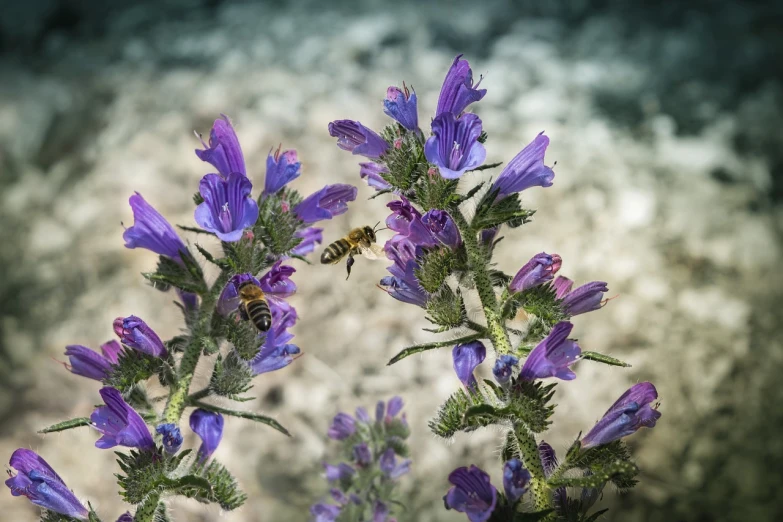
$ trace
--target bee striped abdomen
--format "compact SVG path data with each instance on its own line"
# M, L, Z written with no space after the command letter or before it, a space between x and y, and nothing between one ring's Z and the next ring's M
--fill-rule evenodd
M341 260L351 249L351 244L344 238L342 238L329 245L324 251L321 256L321 264L332 264Z
M245 310L250 320L258 330L265 332L269 330L272 320L271 312L266 300L260 299L247 302L245 306Z

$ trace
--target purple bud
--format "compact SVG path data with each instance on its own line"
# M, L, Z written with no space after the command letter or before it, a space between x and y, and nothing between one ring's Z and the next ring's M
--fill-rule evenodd
M566 277L563 276L559 276L553 281L552 286L554 287L557 299L562 299L570 292L573 285L573 281Z
M304 256L314 251L317 245L321 244L323 240L322 228L311 227L298 230L293 234L296 237L302 238L302 241L290 251L292 255Z
M216 234L221 241L228 242L236 242L242 239L244 230L253 226L256 222L259 212L257 203L250 195L252 188L252 184L246 176L240 173L234 172L224 178L216 174L208 174L203 177L200 183L199 190L204 201L197 206L194 215L195 222L203 229Z
M384 165L373 162L364 162L359 164L360 166L360 177L366 181L369 186L377 190L382 190L391 189L391 185L380 175L388 173L390 172Z
M354 434L356 430L354 418L347 414L341 412L335 416L327 432L328 437L335 440L345 440Z
M402 410L403 406L403 399L399 396L394 396L389 400L387 408L386 417L387 420L396 417L398 413Z
M340 489L336 488L330 488L330 494L333 499L341 505L345 505L345 504L349 503L349 499Z
M398 465L394 449L389 448L384 451L379 460L379 466L382 472L391 479L394 480L409 472L411 461L408 459L404 460Z
M340 514L341 510L340 506L323 503L318 503L311 506L310 511L311 515L313 515L313 522L334 522Z
M544 472L545 478L549 478L558 466L558 462L555 451L551 445L544 441L541 441L538 448ZM567 493L565 487L559 487L553 492L553 496L556 507L564 507L567 503Z
M129 317L115 319L113 326L115 332L123 345L145 354L156 357L166 357L167 351L159 336L142 320L135 316L127 316Z
M129 513L131 512L126 512L119 517L116 522L134 522L134 517Z
M388 150L389 145L383 138L373 131L356 121L348 120L336 120L328 124L329 135L338 138L337 146L344 150L373 159L377 159Z
M382 502L378 500L376 500L373 507L373 517L372 522L387 522L387 519L389 512L388 506Z
M520 373L520 378L526 380L542 379L549 377L555 377L565 380L573 380L577 375L569 369L570 365L574 364L579 358L581 350L577 343L567 339L574 325L569 322L560 322L555 325L548 336L543 340L530 352Z
M162 441L165 451L170 454L175 454L181 447L183 443L183 437L180 430L175 423L165 423L157 426L155 431L159 434L163 436Z
M549 255L543 252L534 256L524 265L519 270L510 283L509 288L510 292L519 292L524 291L552 280L562 264L562 260L560 256L556 254Z
M390 86L387 90L386 98L384 101L384 113L394 119L407 129L412 131L418 129L417 102L417 98L415 92L411 92L403 83L403 90L395 86Z
M368 412L366 408L362 407L358 407L356 410L356 418L361 422L368 424L371 422L371 419Z
M336 466L324 463L325 474L328 481L347 481L351 479L356 472L353 467L346 463L341 463Z
M453 250L455 250L461 245L461 237L458 229L452 217L445 210L432 209L424 214L421 218L421 222L425 225L436 239Z
M517 365L520 360L515 356L506 354L499 356L493 368L493 374L499 383L504 384L508 382L513 372L513 367Z
M376 422L381 423L384 419L386 408L385 402L383 401L378 401L376 404L375 414L376 420Z
M187 248L170 223L142 197L138 192L128 199L134 215L134 225L126 229L123 234L126 249L145 248L157 254L165 256L181 263L181 252L187 252Z
M100 381L108 377L112 370L112 365L117 363L119 354L122 349L121 345L116 341L109 341L101 346L102 355L82 345L72 345L66 346L65 355L69 357L70 365L65 365L72 373L96 380Z
M649 382L643 382L633 386L619 398L581 441L582 447L585 449L609 443L634 433L642 427L654 427L661 414L651 403L657 399L658 394L653 384Z
M343 184L335 184L326 186L317 192L311 195L306 198L294 208L294 211L301 220L306 224L311 224L321 220L325 220L344 213L348 210L347 202L355 200L358 191L355 186Z
M209 145L202 141L205 150L195 150L196 155L203 161L212 164L222 176L227 177L234 172L246 176L244 160L237 136L227 116L221 114L221 118L215 120L210 132Z
M203 441L198 451L199 460L203 463L212 455L217 448L222 438L224 423L224 418L219 413L211 412L200 408L194 410L191 414L189 422L191 430Z
M484 162L486 155L485 147L477 141L482 132L481 119L474 114L464 114L458 118L449 111L436 117L432 122L432 129L433 135L425 142L425 155L427 160L437 166L442 177L449 179L457 179L467 170L475 169Z
M282 152L280 147L274 153L270 153L267 158L266 167L265 185L263 193L269 195L276 193L287 184L300 176L301 172L301 164L298 160L296 150L287 150Z
M581 286L565 295L562 302L563 310L567 315L572 316L600 309L605 302L603 299L604 292L608 292L607 282L595 281Z
M367 443L362 442L362 443L354 445L352 452L354 461L358 467L362 468L367 466L371 464L373 459L371 451Z
M497 501L497 490L491 484L489 475L472 464L470 468L462 467L455 470L450 474L448 480L453 486L444 497L444 502L446 509L452 509L466 514L471 522L486 522L491 516Z
M452 352L454 369L458 377L469 391L474 392L477 390L477 382L473 374L476 367L485 359L486 353L486 347L479 341L472 341L472 342L456 345Z
M496 199L501 199L511 194L519 192L534 186L547 187L552 186L555 174L551 167L544 166L544 155L550 139L542 132L514 158L508 163L493 184L492 189L500 190Z
M104 387L99 392L104 401L105 405L97 408L92 414L90 418L93 427L103 435L96 441L95 446L101 449L107 449L117 446L137 448L144 450L153 450L155 445L148 428L141 416L130 406L126 403L119 391L110 387Z
M511 503L516 502L527 490L530 484L531 476L530 472L524 468L519 459L513 458L505 463L504 468L503 482L506 495Z
M472 103L480 100L486 95L486 89L478 89L482 79L473 87L473 82L472 71L467 60L461 59L462 55L460 54L454 60L447 74L440 92L436 113L436 116L446 112L452 113L457 117Z

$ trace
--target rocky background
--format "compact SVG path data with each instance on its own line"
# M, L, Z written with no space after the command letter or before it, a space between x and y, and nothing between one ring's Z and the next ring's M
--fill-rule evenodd
M608 353L633 363L627 371L581 362L577 380L559 387L556 425L548 439L560 452L632 382L654 380L663 400L660 424L629 439L643 471L641 486L626 496L606 492L610 521L769 521L781 519L783 392L778 374L783 363L783 278L778 269L783 221L782 7L771 2L640 2L573 0L555 5L538 2L349 2L251 3L225 1L108 3L92 0L7 2L0 20L0 456L24 446L40 451L82 498L90 499L106 521L126 510L117 496L112 452L94 449L95 432L84 429L43 437L34 431L62 419L86 415L98 400L98 383L72 376L59 365L65 344L96 346L112 337L111 320L132 313L147 319L166 338L182 327L172 296L152 290L138 274L155 266L153 254L123 249L120 223L133 221L126 199L136 189L175 223L192 225L192 195L206 167L194 156L193 128L205 132L221 111L233 117L254 180L260 186L266 153L279 143L299 151L305 172L294 185L305 194L331 181L360 184L360 197L348 213L326 224L326 238L386 218L385 201L365 200L373 192L359 181L356 159L336 148L325 127L332 118L354 118L376 128L386 124L380 105L387 86L405 81L417 88L423 124L434 110L440 83L455 54L464 52L489 93L475 108L490 135L488 161L508 160L542 129L553 139L546 160L557 161L555 186L526 192L523 203L538 210L533 223L506 235L497 261L509 273L541 249L564 256L563 273L578 281L605 280L619 297L601 311L576 318L576 333L585 349ZM218 456L237 476L251 498L243 509L229 514L188 501L175 503L177 521L307 520L307 506L325 492L319 462L334 455L324 432L334 412L401 394L413 432L413 473L402 481L408 507L402 521L459 521L465 517L441 508L449 470L476 462L500 480L498 434L487 430L444 443L429 434L425 422L458 385L447 349L387 368L384 363L404 345L428 339L419 309L393 301L373 285L385 273L384 264L358 261L350 282L342 279L342 268L298 265L299 293L293 298L302 318L294 331L305 355L287 369L258 378L252 408L276 417L296 435L290 441L269 429L230 418ZM3 492L0 496L3 521L36 520L36 508Z

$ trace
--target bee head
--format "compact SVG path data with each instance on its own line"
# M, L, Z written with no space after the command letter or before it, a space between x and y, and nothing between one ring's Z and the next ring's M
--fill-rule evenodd
M263 294L260 288L252 282L248 281L241 285L239 289L239 296L243 298L255 298L259 294L263 295Z
M366 226L365 225L364 230L364 231L373 243L374 242L376 241L376 236L374 227Z

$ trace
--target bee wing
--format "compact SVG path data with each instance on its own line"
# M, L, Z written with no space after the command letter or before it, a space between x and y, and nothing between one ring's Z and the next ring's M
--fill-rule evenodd
M383 259L386 256L382 247L376 243L372 243L369 245L360 245L360 251L363 256L368 259L373 260Z

